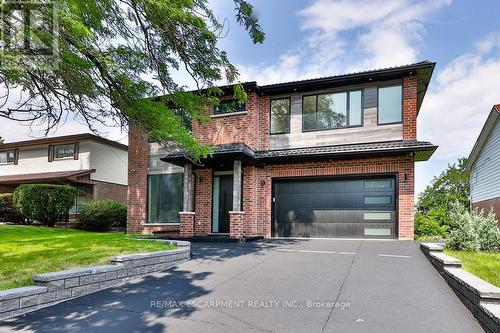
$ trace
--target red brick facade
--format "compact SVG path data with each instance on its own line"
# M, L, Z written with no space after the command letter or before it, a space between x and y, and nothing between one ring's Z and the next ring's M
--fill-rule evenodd
M492 208L494 210L498 225L499 225L500 228L500 197L483 201L472 203L472 208L475 209L483 210L484 214L487 215Z
M110 199L122 202L126 204L127 202L127 185L124 185L113 183L98 181L94 181L93 190L93 199L96 200Z
M242 195L242 212L230 212L230 236L235 237L260 235L271 238L272 185L274 180L285 177L368 175L392 174L396 177L398 185L397 202L397 235L399 239L413 239L414 189L414 158L410 153L405 155L296 163L271 164L259 167L244 163L243 170ZM147 138L131 126L129 133L129 157L128 232L141 233L162 232L179 232L183 236L205 236L211 234L212 216L212 188L213 170L209 168L194 167L195 180L194 195L194 214L181 214L181 226L146 224L147 200L147 183L148 147ZM202 125L193 123L193 133L201 141L212 145L243 142L256 151L264 151L269 149L269 131L270 121L269 116L270 96L260 96L254 92L250 92L246 113L214 117L211 122ZM416 140L417 98L417 79L415 75L403 78L403 140Z

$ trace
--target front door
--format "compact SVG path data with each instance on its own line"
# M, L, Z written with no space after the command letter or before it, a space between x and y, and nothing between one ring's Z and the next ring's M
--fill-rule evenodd
M214 176L213 205L212 233L229 233L229 213L232 209L233 201L233 175L222 175L220 176Z

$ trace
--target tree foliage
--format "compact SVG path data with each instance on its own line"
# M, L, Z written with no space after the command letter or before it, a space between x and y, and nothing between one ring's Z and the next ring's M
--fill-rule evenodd
M456 202L463 207L468 209L470 205L470 196L469 173L465 170L466 158L460 158L456 163L449 165L447 169L441 173L439 177L435 177L422 193L418 195L417 211L422 215L433 220L440 226L450 226L451 219L450 214L453 204Z
M31 57L27 57L17 50L11 50L0 55L0 63L10 65L0 67L0 82L7 92L1 104L0 116L20 121L33 122L46 126L47 132L59 125L69 113L74 113L92 129L96 129L96 123L108 123L111 118L117 126L125 127L130 123L142 127L150 137L160 142L176 142L198 156L206 154L210 149L198 143L184 126L174 106L188 112L193 120L204 121L203 112L211 104L217 104L221 91L212 86L223 79L233 84L237 80L238 71L230 62L226 52L218 47L218 42L227 32L227 27L218 20L208 5L208 0L57 0L57 6L39 9L45 15L52 15L51 9L58 19L58 30L56 35L44 27L32 26L29 37L32 41L46 45L58 45L58 66L42 66ZM263 43L264 35L251 4L244 0L234 0L236 21L246 29L254 43ZM16 29L15 24L9 18L12 8L8 1L0 4L2 29ZM187 72L196 83L197 90L189 93L174 77L179 70ZM23 98L13 106L9 99L12 89L23 89ZM236 85L235 96L238 100L247 98L240 85ZM12 44L11 34L2 34L2 43Z

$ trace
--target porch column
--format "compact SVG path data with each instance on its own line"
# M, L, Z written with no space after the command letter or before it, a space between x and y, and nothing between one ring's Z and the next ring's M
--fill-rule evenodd
M186 212L192 212L193 210L193 189L192 182L193 184L192 169L192 165L187 163L184 165L183 184L183 211Z
M242 200L242 164L241 160L235 160L233 168L233 210L229 212L230 218L230 237L234 238L241 239L245 237L245 212L242 211L241 198Z
M241 160L234 160L233 173L233 211L238 212L242 211L241 203L242 185L242 164Z
M184 164L183 187L183 211L179 212L180 218L180 226L179 233L181 237L193 237L194 233L195 216L195 212L193 212L194 202L193 204L194 192L194 178L192 174L192 165L188 163Z

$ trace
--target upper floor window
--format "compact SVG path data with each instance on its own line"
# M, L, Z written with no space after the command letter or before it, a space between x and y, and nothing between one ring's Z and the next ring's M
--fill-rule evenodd
M303 96L303 130L307 131L340 128L362 125L362 103L361 101L362 95L361 91L349 91L351 92L331 93Z
M291 103L290 98L283 98L271 100L270 111L270 134L281 134L290 133L290 105Z
M12 151L10 151L0 152L0 165L5 164L15 164L16 162L16 151L14 150Z
M378 123L383 124L398 123L402 121L402 85L395 85L397 86L378 87Z
M245 103L238 100L231 99L229 100L221 100L219 104L214 106L214 114L224 114L237 112L241 112L246 110L246 106Z
M175 114L181 118L181 125L186 128L190 131L192 131L192 118L191 114L182 108L175 108L173 109L175 113Z
M54 146L54 155L55 159L73 158L74 156L74 144L68 144L64 145L60 145Z

